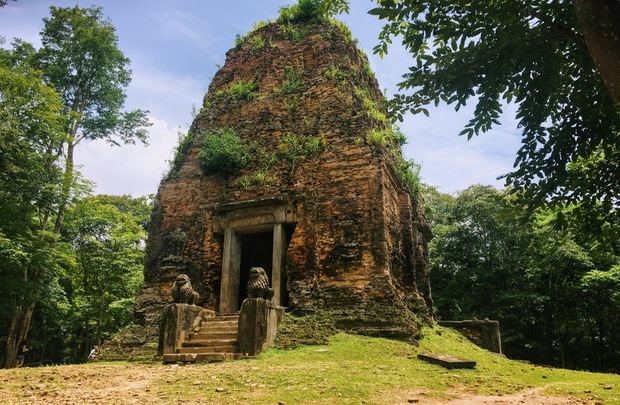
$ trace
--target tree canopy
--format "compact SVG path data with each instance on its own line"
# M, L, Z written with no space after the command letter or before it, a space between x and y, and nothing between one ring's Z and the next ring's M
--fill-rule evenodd
M52 83L63 99L66 110L70 114L66 130L73 138L73 143L78 143L83 139L103 139L116 145L121 141L125 143L146 142L147 134L145 128L148 124L146 120L146 112L139 110L128 112L122 111L126 96L124 90L131 80L131 72L128 67L129 61L118 47L118 40L113 24L103 16L101 7L79 8L80 7L64 8L50 6L51 18L44 18L44 28L41 34L42 47L35 56L36 64L44 73L46 80Z
M111 196L100 195L82 199L69 209L62 234L62 240L69 244L77 262L67 272L66 289L71 311L74 346L82 346L82 351L76 360L83 360L87 354L91 343L100 345L132 320L134 302L143 279L144 244L146 237L146 228L151 206L146 198L132 198L128 196Z
M569 231L559 231L550 226L549 217L555 215L552 211L541 211L526 221L522 218L523 212L506 193L489 186L474 185L458 193L456 197L439 193L433 189L427 190L426 210L433 227L435 237L430 245L430 271L437 316L446 320L482 318L499 319L502 332L502 347L507 356L539 363L572 368L585 368L593 370L618 371L618 341L616 337L620 330L619 255L595 249L587 238L580 239Z
M392 115L401 119L405 111L424 112L427 105L445 103L454 105L457 110L471 101L475 103L474 115L461 133L469 138L498 125L503 106L508 103L516 103L518 125L523 131L522 145L517 154L513 171L503 176L514 193L520 193L532 207L575 203L612 221L620 220L620 99L618 95L620 68L620 4L615 0L594 0L562 1L530 0L522 1L378 0L377 7L369 12L386 22L374 51L380 55L387 53L391 43L397 36L416 61L404 75L399 94L390 103Z
M101 139L118 146L120 141L124 143L146 142L148 121L146 111L136 110L129 112L123 111L126 95L124 90L130 81L129 61L118 47L118 40L114 27L108 19L104 18L101 7L81 8L77 6L70 8L63 8L50 6L51 17L44 19L44 28L41 33L42 48L32 57L33 64L42 70L46 80L54 86L61 96L67 118L65 129L69 139L62 146L65 156L65 178L63 189L65 200L61 205L56 219L55 230L59 232L74 178L73 158L75 146L85 139L90 140Z
M46 303L50 296L60 297L58 282L74 257L66 244L59 240L65 214L74 199L79 198L84 191L81 181L74 167L75 147L84 140L104 140L112 144L146 142L148 121L146 110L124 111L125 89L130 81L129 61L119 48L114 27L98 7L80 8L62 8L51 6L51 17L45 19L41 37L42 47L38 49L26 42L16 39L9 50L0 49L0 185L0 215L3 220L0 224L0 246L1 270L13 288L2 303L6 310L3 321L8 323L5 366L12 367L18 342L26 337L36 304Z
M53 287L55 278L63 261L62 252L54 248L54 238L46 229L47 221L59 200L61 171L56 162L54 147L64 140L62 128L62 103L56 92L45 83L39 72L27 66L13 65L5 52L0 51L0 277L2 281L3 292L0 296L0 324L9 324L12 330L7 339L8 354L26 336L26 329L17 326L30 322L32 304ZM14 359L13 355L5 359L5 365L11 366Z

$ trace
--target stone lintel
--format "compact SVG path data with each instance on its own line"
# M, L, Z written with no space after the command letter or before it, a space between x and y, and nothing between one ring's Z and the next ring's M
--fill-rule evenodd
M215 214L213 218L213 231L220 234L229 228L242 233L247 232L260 232L270 230L275 224L292 223L296 223L296 211L287 194L274 197L259 198L223 204L215 208Z
M287 192L279 195L273 196L261 197L245 200L229 202L223 202L216 204L214 212L221 213L235 210L240 209L264 206L271 205L281 205L290 202L290 198Z

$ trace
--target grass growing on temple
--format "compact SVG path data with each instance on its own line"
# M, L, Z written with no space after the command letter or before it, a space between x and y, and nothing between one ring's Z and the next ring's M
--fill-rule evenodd
M219 363L186 365L163 365L159 363L92 363L78 365L0 370L0 402L52 403L65 400L93 403L166 403L177 402L231 404L243 403L328 404L359 404L406 403L410 400L426 401L480 395L509 395L516 392L539 388L547 395L608 403L620 403L620 376L548 368L505 359L477 347L456 332L443 328L424 330L425 336L417 346L398 341L339 333L331 337L327 345L302 346L293 350L270 349L255 359ZM476 369L447 370L418 360L416 356L422 352L444 353L477 361Z

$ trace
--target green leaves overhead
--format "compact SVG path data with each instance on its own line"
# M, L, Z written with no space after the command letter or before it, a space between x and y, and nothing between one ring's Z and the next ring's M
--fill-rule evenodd
M71 267L64 283L72 287L67 289L73 317L72 328L79 330L83 328L82 334L93 334L97 345L128 324L131 320L135 297L141 285L144 254L144 242L146 238L146 223L151 206L146 198L132 198L128 196L112 196L101 195L82 199L74 206L68 210L62 236L64 241L70 244L77 260L76 265Z
M104 18L101 7L80 8L76 6L71 8L63 8L50 6L51 17L44 19L45 26L41 34L42 47L38 52L36 58L38 67L43 70L45 78L51 83L61 95L67 112L72 112L66 130L74 139L74 143L78 143L81 139L104 139L117 143L113 139L116 134L124 142L146 141L147 134L144 128L148 123L146 116L147 112L139 110L124 114L122 110L126 96L124 89L130 82L129 60L118 47L118 40L114 27L108 19Z
M390 102L391 114L400 120L406 112L424 112L427 105L444 103L452 104L457 110L469 102L475 104L473 116L460 134L471 138L499 124L503 103L516 103L518 125L523 131L522 147L517 154L513 171L503 176L514 192L522 192L531 206L579 202L588 207L601 203L608 212L608 221L618 220L620 185L620 108L608 92L592 59L584 41L575 10L570 2L524 1L456 1L448 0L428 1L416 0L394 1L379 1L371 13L386 22L374 51L381 56L388 52L389 46L397 37L416 60L400 82L401 93Z
M113 144L146 142L148 122L146 110L124 111L125 89L130 80L129 61L118 47L118 40L113 26L102 14L101 8L62 8L51 6L51 17L44 19L40 49L19 39L14 41L10 50L0 49L0 261L0 274L6 282L2 291L0 325L10 325L1 334L7 337L3 366L11 367L14 362L17 343L28 335L30 321L38 316L37 305L41 304L41 311L49 313L63 301L65 270L74 268L73 253L70 246L59 240L65 214L84 189L84 181L74 169L75 147L82 141L101 139ZM124 251L117 256L103 248L97 250L111 255L91 261L92 267L97 269L102 277L108 275L110 269L139 268L142 256L141 247L134 252ZM43 324L60 317L44 317ZM127 233L114 240L132 238ZM115 218L122 223L127 221L122 216ZM106 260L114 260L113 264L105 265Z
M61 102L54 90L45 84L38 73L31 68L22 66L4 67L0 66L0 232L12 236L23 235L44 222L43 218L48 215L58 197L59 168L56 164L58 146L65 140L61 127L62 123ZM38 222L33 222L33 218L39 218Z

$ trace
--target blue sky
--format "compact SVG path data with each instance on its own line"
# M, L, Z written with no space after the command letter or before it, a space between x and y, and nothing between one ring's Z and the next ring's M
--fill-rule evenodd
M42 18L49 16L49 6L100 6L116 28L120 47L131 62L132 82L127 90L126 109L148 109L151 122L149 146L132 146L112 147L102 141L80 144L75 152L84 177L96 183L95 193L143 195L155 193L178 141L178 130L185 131L191 121L192 106L199 106L218 65L224 65L226 52L233 47L236 35L250 32L255 22L275 19L281 6L290 4L295 0L187 0L178 2L167 0L109 0L69 1L17 0L0 9L0 35L6 38L5 48L16 37L40 46L39 33L43 26ZM440 106L430 110L430 116L408 116L400 127L409 139L403 150L405 158L412 158L422 164L422 180L443 192L452 193L477 183L504 186L495 178L511 170L520 143L520 134L513 119L515 110L509 106L502 126L469 141L458 134L469 119L473 105L469 105L456 113L451 106ZM383 60L372 54L382 23L366 13L374 4L369 0L353 0L350 14L338 17L350 27L359 45L368 55L381 89L392 95L402 75L411 64L411 56L399 47L393 47Z

